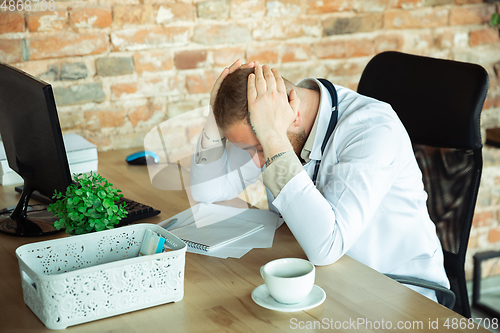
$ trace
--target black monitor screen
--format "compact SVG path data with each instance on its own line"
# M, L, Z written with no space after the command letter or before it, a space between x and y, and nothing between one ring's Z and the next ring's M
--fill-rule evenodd
M25 185L29 185L43 194L49 197L53 196L54 188L64 193L71 180L70 173L53 95L52 88L49 84L35 78L30 75L8 65L0 64L0 131L9 164L11 168L23 177Z
M49 84L11 66L0 63L0 131L10 168L23 177L25 190L29 189L28 199L32 190L37 190L46 196L52 197L55 189L64 193L71 181L71 177L63 141L52 89Z

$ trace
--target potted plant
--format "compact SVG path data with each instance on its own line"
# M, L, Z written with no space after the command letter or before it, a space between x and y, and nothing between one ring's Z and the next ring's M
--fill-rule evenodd
M74 177L75 182L69 185L65 194L61 193L56 190L53 197L56 201L49 205L47 209L60 219L53 224L57 230L65 229L67 234L77 235L96 231L100 231L113 228L127 213L124 202L121 206L116 204L122 196L119 189L112 188L113 184L109 183L106 179L97 173L91 172L90 175L84 174L76 174Z

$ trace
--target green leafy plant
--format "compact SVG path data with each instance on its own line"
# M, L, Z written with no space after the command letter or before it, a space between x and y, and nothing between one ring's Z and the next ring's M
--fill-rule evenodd
M499 13L493 13L490 22L491 27L495 28L500 28L500 17Z
M53 224L57 230L65 229L68 234L82 234L94 231L100 231L113 228L128 213L125 209L125 203L119 206L115 203L123 196L120 190L112 188L113 184L109 183L105 178L98 174L91 172L90 175L84 174L76 174L74 177L75 183L68 186L65 194L61 193L56 190L53 196L56 201L48 206L48 210L60 219Z

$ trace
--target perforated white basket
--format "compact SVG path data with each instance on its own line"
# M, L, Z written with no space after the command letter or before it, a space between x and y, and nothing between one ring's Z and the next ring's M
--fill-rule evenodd
M186 245L178 238L158 225L150 224L138 224L129 226L82 235L23 245L16 250L20 268L24 301L43 323L50 329L63 329L69 326L166 303L181 301L184 293L184 272ZM173 250L159 254L137 257L146 228L157 232L166 238L166 242Z

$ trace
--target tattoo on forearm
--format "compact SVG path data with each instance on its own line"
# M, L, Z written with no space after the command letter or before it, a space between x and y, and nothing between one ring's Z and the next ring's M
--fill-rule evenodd
M219 140L214 140L209 137L206 133L204 129L203 131L203 135L206 139L207 140L212 142L215 143L219 142L225 139L225 137L223 137Z
M279 157L286 153L287 152L282 152L277 154L272 157L270 158L272 159L267 158L266 161L266 167L267 167L272 163Z
M251 127L255 135L257 136L256 130L255 129L253 125L251 125Z
M257 136L256 130L255 129L252 123L251 122L250 117L251 119L251 114L249 111L249 122L252 129L255 135Z

